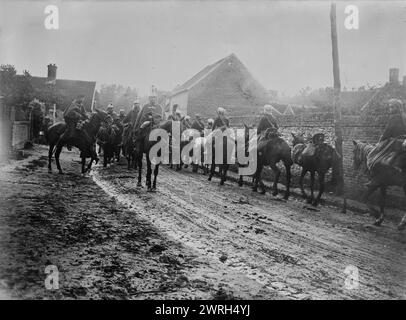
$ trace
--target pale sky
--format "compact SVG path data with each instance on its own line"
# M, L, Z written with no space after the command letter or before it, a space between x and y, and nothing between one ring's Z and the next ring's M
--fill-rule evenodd
M19 72L27 68L32 75L45 76L47 63L56 63L58 67L57 78L88 80L94 80L100 83L115 83L138 88L144 94L152 84L163 90L172 90L176 85L184 82L204 67L234 52L265 88L293 93L306 86L314 88L332 86L332 65L329 12L331 3L318 1L285 2L271 1L152 1L0 1L0 64L14 64ZM389 67L399 67L401 76L406 75L406 2L341 2L337 2L338 36L342 86L350 87L371 84L387 82ZM360 20L359 30L345 30L344 25L344 9L347 4L355 4L359 7ZM46 30L44 26L45 15L44 10L48 4L56 4L59 9L60 30Z

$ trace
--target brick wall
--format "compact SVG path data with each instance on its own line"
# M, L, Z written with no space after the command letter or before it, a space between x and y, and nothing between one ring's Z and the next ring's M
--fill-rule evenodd
M373 144L377 142L384 129L388 119L388 114L370 116L366 115L360 116L343 116L342 122L343 136L343 160L344 172L345 192L349 198L360 199L362 193L366 190L365 183L368 181L365 175L360 175L353 170L353 140L358 140ZM280 130L284 139L291 145L292 141L291 132L301 133L302 132L313 134L321 131L326 134L326 142L334 146L334 137L333 114L327 113L309 114L289 116L277 116L280 126ZM388 198L389 202L396 206L405 206L406 202L402 188L391 187L388 192ZM233 126L240 127L244 121L248 125L252 125L258 123L259 117L249 117L237 116L230 119ZM292 181L293 185L297 185L300 169L294 164ZM328 175L327 182L331 179ZM265 172L266 175L271 173ZM379 199L379 197L371 198Z

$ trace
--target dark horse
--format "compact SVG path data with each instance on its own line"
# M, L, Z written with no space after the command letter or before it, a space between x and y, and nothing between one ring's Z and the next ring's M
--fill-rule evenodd
M113 124L106 127L101 127L97 135L98 140L103 149L103 167L107 167L107 164L111 164L112 160L114 163L114 158L116 155L117 149L120 143L122 132L121 134L120 129L117 125ZM116 138L120 136L120 139Z
M291 149L286 141L280 137L278 133L273 131L270 127L263 135L258 138L257 149L257 169L253 178L253 190L255 193L260 185L262 195L265 194L265 186L261 179L261 173L264 166L269 166L275 174L273 185L273 190L272 195L275 196L278 194L278 184L281 172L277 165L281 160L284 165L286 173L286 190L284 195L284 199L287 200L290 194L291 172L291 167L293 163L291 157Z
M317 206L320 202L321 197L324 191L325 185L325 176L329 169L333 168L333 182L337 181L335 177L338 171L338 167L340 156L333 147L325 143L315 146L315 151L313 155L302 155L307 145L306 139L302 136L296 135L292 133L293 139L293 143L292 156L293 162L302 167L299 183L303 198L307 199L307 203ZM311 181L310 188L311 194L309 199L303 187L303 180L307 172L310 172L311 176ZM315 175L316 171L318 175L319 185L319 192L316 199L314 197L314 189Z
M65 131L67 125L63 122L58 122L48 128L47 133L47 137L49 145L48 162L48 171L52 173L52 168L51 163L54 150L55 148L55 158L58 170L60 174L63 174L59 161L59 157L63 147L68 141L71 146L75 146L81 151L82 167L82 173L84 173L90 169L93 161L98 161L95 149L95 137L100 128L102 122L110 122L111 120L110 116L103 111L95 109L95 112L91 114L90 119L84 122L81 129L76 129L75 137L72 138L67 141L60 141L60 137ZM86 169L85 168L86 157L90 157L92 159Z
M154 163L154 178L151 184L152 167L152 163L149 155L151 148L159 141L150 141L150 134L153 129L163 129L169 133L172 129L172 121L168 120L163 122L156 126L153 126L151 122L145 123L134 133L135 137L134 144L134 150L136 158L136 163L138 170L138 179L137 186L141 187L142 169L142 163L143 155L146 155L147 170L146 177L146 184L148 191L156 191L156 182L160 163Z
M402 187L406 195L406 169L403 168L401 172L393 166L382 161L372 166L371 171L367 168L367 157L376 146L357 141L353 141L354 146L353 155L353 162L354 170L367 174L371 181L368 185L368 189L364 197L365 203L366 201L371 214L376 218L374 225L380 226L383 221L387 187L390 186L398 186ZM379 188L382 197L380 205L380 212L378 212L372 205L367 202L371 194ZM406 213L398 226L399 231L405 229L406 225ZM404 162L404 154L403 156L403 160L401 159L402 155L399 155L395 160Z

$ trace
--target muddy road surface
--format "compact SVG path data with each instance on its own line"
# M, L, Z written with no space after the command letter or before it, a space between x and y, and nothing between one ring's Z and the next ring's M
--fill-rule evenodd
M98 168L92 175L94 180L109 194L163 231L168 237L181 243L195 252L218 273L217 278L222 279L221 273L231 275L226 281L235 296L268 299L276 298L299 299L349 299L353 298L372 299L391 299L406 298L406 234L396 230L396 221L385 221L382 227L373 226L371 217L353 212L341 213L339 208L322 206L316 211L307 209L302 200L292 198L286 202L278 197L253 193L248 186L240 187L233 181L226 182L225 186L220 186L216 177L210 183L204 175L193 173L188 169L178 172L161 165L158 180L158 191L151 193L146 191L143 177L144 188L136 188L136 172L127 170L125 166L115 165L107 169Z
M162 165L158 178L158 190L152 193L136 186L136 171L128 171L124 162L105 169L97 165L89 176L81 176L77 152L63 152L61 158L65 175L47 173L45 148L37 148L28 159L10 162L0 168L0 297L46 299L226 299L234 298L257 299L349 299L354 298L377 299L406 299L406 233L395 230L397 221L385 221L382 227L373 226L370 216L349 212L343 215L338 208L323 206L317 211L305 209L302 201L292 197L286 202L267 194L263 196L252 192L248 186L240 187L228 180L224 186L218 186L218 178L209 183L206 176L193 173L189 168L178 173ZM55 265L59 272L59 289L48 290L44 284L46 278L45 267Z

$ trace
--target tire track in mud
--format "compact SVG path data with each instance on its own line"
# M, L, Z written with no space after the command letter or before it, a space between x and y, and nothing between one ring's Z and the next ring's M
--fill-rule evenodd
M135 210L171 237L198 251L214 269L223 270L239 275L238 282L245 278L256 281L262 299L276 296L296 299L343 298L406 298L406 274L405 235L395 230L394 226L388 222L381 229L371 226L369 217L349 213L344 215L334 208L324 207L318 212L305 210L302 203L294 199L284 202L268 195L264 196L254 194L246 187L239 188L236 184L228 182L222 188L215 177L212 182L206 181L206 177L186 171L176 172L162 166L158 178L158 192L148 194L145 189L135 187L135 174L119 166L114 166L106 170L98 169L92 174L95 182L119 201ZM360 275L360 285L358 290L348 290L343 287L347 275L344 271L348 265L358 266ZM244 285L235 281L230 285L238 291Z

